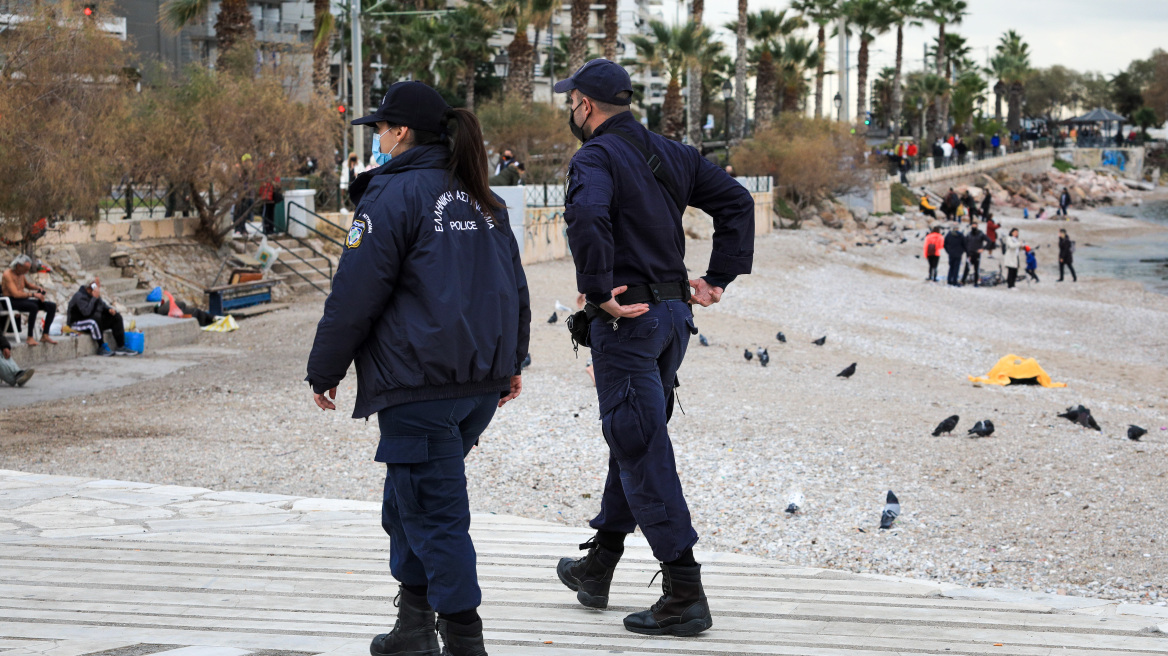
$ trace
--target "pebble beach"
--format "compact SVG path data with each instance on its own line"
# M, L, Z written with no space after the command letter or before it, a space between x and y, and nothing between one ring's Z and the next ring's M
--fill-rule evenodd
M979 289L926 283L919 228L898 231L906 241L851 248L829 229L778 232L757 238L754 273L731 284L720 306L695 309L696 324L711 346L693 340L680 374L680 407L671 424L680 473L703 549L762 555L796 565L1168 605L1168 507L1168 299L1133 282L1089 275L1057 284L1057 229L1065 226L1082 249L1113 239L1132 239L1164 228L1092 210L1072 211L1073 222L1022 220L1021 210L999 213L1003 233L1018 226L1025 242L1039 246L1041 283ZM338 389L338 413L321 413L301 379L322 301L310 298L281 311L247 320L235 334L206 334L199 345L174 350L197 363L170 376L85 397L0 411L0 468L308 496L379 500L384 469L373 461L378 423L348 418L356 382L349 376ZM564 326L545 323L557 302L572 305L576 294L569 260L528 266L533 305L532 358L521 397L501 411L466 462L472 510L584 525L597 512L607 462L594 391L584 370L588 352L573 353ZM969 381L1009 353L1035 358L1063 388L977 386ZM1055 416L1080 402L1091 409L1104 430L1090 431ZM887 490L897 494L903 511L891 531L877 528ZM689 240L687 260L697 275L709 257L709 241ZM962 417L954 435L931 437L936 424L953 413ZM966 438L967 429L987 418L998 428L989 438ZM768 348L769 367L743 360L743 349ZM1128 423L1150 430L1142 442L1125 439ZM783 512L794 490L806 498L799 513ZM845 381L834 374L855 361L858 373ZM1000 261L983 258L983 271Z

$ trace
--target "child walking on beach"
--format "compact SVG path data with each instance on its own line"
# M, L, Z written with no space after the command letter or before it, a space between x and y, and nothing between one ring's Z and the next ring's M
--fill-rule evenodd
M1037 264L1036 255L1030 246L1025 246L1026 260L1026 272L1031 279L1035 282L1041 282L1036 274Z

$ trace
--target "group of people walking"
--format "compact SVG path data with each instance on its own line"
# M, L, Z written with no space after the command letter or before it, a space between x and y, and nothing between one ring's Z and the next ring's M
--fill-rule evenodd
M372 656L486 656L469 505L464 462L498 409L521 395L531 316L527 283L504 203L491 191L480 125L472 112L449 107L437 92L419 81L392 84L374 114L353 121L376 128L371 149L376 166L357 175L348 189L356 211L308 361L306 377L318 408L335 411L336 387L355 363L357 390L354 418L378 414L381 437L374 459L386 466L381 525L390 537L390 570L400 585L397 623L370 643ZM755 203L748 190L694 149L648 132L628 109L634 93L628 73L615 62L596 58L554 87L570 99L569 129L583 145L571 159L566 190L567 235L575 263L577 289L588 303L574 319L571 336L592 350L602 435L609 449L607 480L584 557L562 559L554 574L585 608L605 609L627 535L640 528L661 566L663 596L652 606L623 618L626 630L645 635L693 636L713 626L694 547L698 539L682 489L667 425L673 409L680 367L691 335L697 334L692 307L716 304L734 278L752 271ZM689 280L684 259L683 210L690 204L714 216L713 248L706 274Z

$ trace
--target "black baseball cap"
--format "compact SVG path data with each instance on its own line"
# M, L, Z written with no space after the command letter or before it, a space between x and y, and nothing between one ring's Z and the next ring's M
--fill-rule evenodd
M586 96L600 102L616 105L630 105L632 96L632 87L630 77L624 68L616 63L606 59L594 59L584 64L570 77L557 83L554 87L555 93L566 93L573 89L577 89Z
M405 81L393 84L387 91L376 111L369 115L353 120L352 125L364 125L384 121L396 126L403 126L413 129L436 133L443 133L445 124L445 113L451 108L436 90L421 82L415 81Z

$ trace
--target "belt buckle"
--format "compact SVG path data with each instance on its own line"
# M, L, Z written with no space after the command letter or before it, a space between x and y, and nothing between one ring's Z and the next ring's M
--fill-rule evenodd
M660 291L659 287L655 284L649 284L648 286L650 290L653 299L655 303L661 303Z

